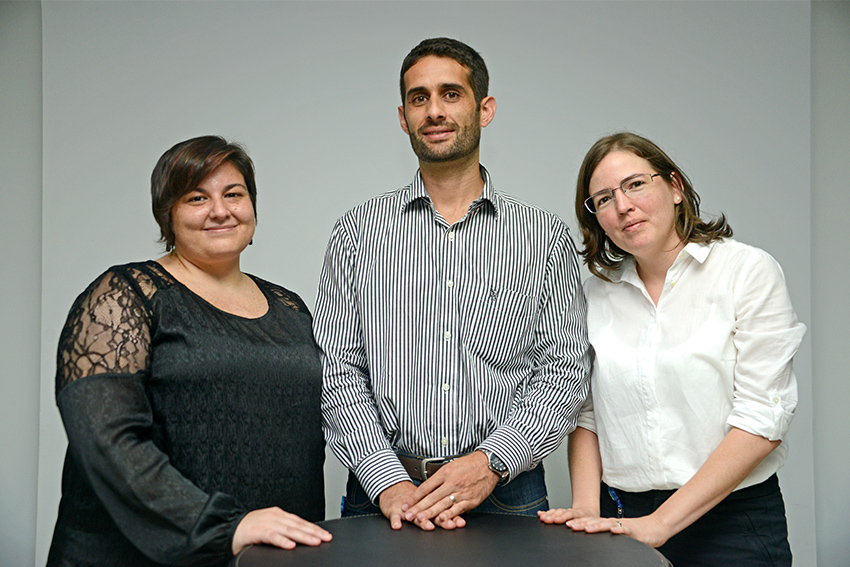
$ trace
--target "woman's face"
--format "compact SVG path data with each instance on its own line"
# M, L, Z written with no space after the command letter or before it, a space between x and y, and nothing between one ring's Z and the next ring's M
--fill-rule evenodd
M215 263L232 260L238 257L252 239L255 228L255 214L243 176L233 164L225 162L201 181L197 188L182 196L174 206L171 213L172 228L175 236L175 250L187 259L201 263Z
M605 189L614 189L614 202L596 214L599 224L614 244L635 257L638 262L655 260L661 255L677 251L681 246L680 239L675 230L675 205L682 201L682 191L677 177L673 176L672 183L663 176L653 177L647 188L636 194L624 194L619 188L624 181L636 174L657 173L648 161L628 151L616 151L609 154L599 162L591 177L589 188L590 196Z

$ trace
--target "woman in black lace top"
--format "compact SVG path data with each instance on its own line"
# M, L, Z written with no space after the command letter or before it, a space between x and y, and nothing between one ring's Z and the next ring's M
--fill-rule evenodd
M55 394L68 437L59 513L47 565L90 566L222 565L248 544L264 543L290 549L297 544L318 545L332 536L311 522L324 519L323 465L324 453L320 413L321 369L311 332L311 315L297 294L240 271L240 254L251 241L255 226L256 189L252 162L240 147L212 135L178 143L161 157L152 175L153 208L168 254L158 260L115 266L99 277L75 301L59 340Z

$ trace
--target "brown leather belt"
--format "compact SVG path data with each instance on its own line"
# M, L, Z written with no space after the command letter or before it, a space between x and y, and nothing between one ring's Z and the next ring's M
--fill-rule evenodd
M457 455L448 457L428 458L401 454L397 454L399 460L406 471L413 480L424 481L437 472L441 467L464 455Z

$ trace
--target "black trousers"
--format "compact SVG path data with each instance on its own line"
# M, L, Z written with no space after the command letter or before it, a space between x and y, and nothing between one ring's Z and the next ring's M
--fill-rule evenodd
M792 559L787 537L787 528L784 505L776 474L763 483L733 492L702 517L658 549L676 567L791 567ZM623 506L623 517L629 518L649 515L673 494L672 490L656 490L638 493L631 493L614 489ZM616 517L618 512L617 505L609 494L607 485L603 483L600 499L601 517Z

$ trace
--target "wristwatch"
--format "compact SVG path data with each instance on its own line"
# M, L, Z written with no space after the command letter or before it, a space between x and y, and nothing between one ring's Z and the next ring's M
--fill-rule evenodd
M484 453L488 460L489 469L500 477L497 486L505 485L509 479L509 472L508 468L502 460L490 450L486 449L478 449Z

